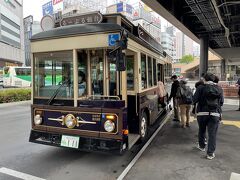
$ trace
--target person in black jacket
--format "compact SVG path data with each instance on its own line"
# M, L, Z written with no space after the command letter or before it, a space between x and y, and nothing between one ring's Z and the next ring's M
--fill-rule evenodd
M170 99L173 98L173 102L174 114L174 119L172 120L180 122L179 113L178 99L176 97L177 91L179 86L179 82L176 75L173 75L171 78L171 79L173 82L171 87L171 91L170 96L168 100L168 101L172 100Z
M223 95L223 91L214 82L216 78L216 76L210 73L208 73L204 75L204 85L200 85L197 89L193 97L193 102L194 104L198 103L197 110L197 119L199 127L198 139L198 143L197 148L202 151L206 151L205 150L206 129L208 132L208 140L207 159L213 159L215 156L214 151L215 153L216 145L216 138L218 126L221 116L221 107L223 104L224 100ZM209 101L209 89L215 89L218 93L219 95L217 99L216 97L217 103L217 108L213 110L211 106L209 106L210 102Z

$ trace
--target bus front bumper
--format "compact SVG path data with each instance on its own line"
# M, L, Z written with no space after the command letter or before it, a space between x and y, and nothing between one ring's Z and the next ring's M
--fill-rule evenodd
M74 148L83 151L88 151L107 152L118 153L122 154L126 149L127 148L123 148L123 141L118 140L106 139L100 138L82 137L76 136L79 137L79 144L77 148ZM63 134L53 133L49 132L45 132L33 130L31 130L29 141L30 142L47 145L59 147L69 148L68 147L62 146L61 143L62 138Z

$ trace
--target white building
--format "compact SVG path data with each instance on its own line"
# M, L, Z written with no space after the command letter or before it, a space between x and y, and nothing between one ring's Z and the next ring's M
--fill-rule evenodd
M200 45L195 43L193 46L193 53L194 57L200 57Z
M161 35L161 45L163 46L164 52L165 50L167 54L173 58L176 56L176 51L174 45L174 39L175 39L174 35L170 34L167 32L162 32Z
M184 36L184 40L185 46L183 47L185 47L184 51L184 55L192 55L193 56L194 55L193 44L193 40L187 36L185 34Z
M136 6L134 6L133 13L133 24L137 26L139 24L148 32L152 35L159 44L161 44L161 25L160 16L154 12L150 10L147 6L143 5L140 3Z
M174 60L175 62L179 62L179 61L182 57L184 54L184 34L181 32L176 32L176 56Z
M181 58L185 55L190 55L194 56L194 45L193 47L194 41L192 39L182 33L183 32L178 31L177 33L176 31L176 57L174 59L175 62L179 62Z
M0 67L11 65L23 65L24 63L24 37L23 20L22 22L23 16L23 10L22 3L16 0L0 0Z

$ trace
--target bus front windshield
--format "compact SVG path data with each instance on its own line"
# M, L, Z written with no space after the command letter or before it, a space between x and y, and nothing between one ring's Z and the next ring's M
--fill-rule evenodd
M67 51L63 52L59 52L43 53L38 53L34 55L35 61L35 76L34 81L35 88L34 86L35 97L50 97L55 93L57 89L59 89L59 93L57 94L56 98L73 98L73 84L72 86L73 78L73 56L72 51Z
M62 98L73 99L74 92L73 63L73 51L67 51L63 52L39 53L34 54L35 61L34 80L34 97L47 98L52 97L58 88L60 88L60 90L56 97L57 99ZM117 87L117 77L116 64L106 57L103 49L86 50L82 49L83 50L77 50L77 69L78 73L76 77L78 85L77 97L83 99L90 96L100 97L106 95L113 96L117 95L116 85Z

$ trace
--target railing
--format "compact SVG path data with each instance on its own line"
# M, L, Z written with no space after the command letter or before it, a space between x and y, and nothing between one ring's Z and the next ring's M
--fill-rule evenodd
M111 96L97 95L90 95L92 96L87 96L86 99L91 100L119 100L121 99L117 96Z

